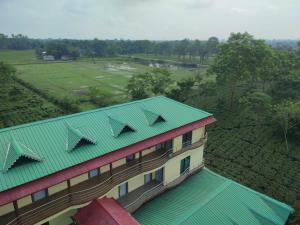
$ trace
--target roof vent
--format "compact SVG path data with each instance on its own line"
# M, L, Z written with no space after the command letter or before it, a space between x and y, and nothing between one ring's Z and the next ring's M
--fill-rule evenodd
M5 160L3 164L3 169L2 167L3 172L7 172L10 168L25 164L26 163L34 161L42 161L42 158L36 153L27 147L23 144L18 142L13 138L12 137L12 141L9 143L5 158Z
M112 135L115 137L117 137L121 135L122 133L133 132L136 130L134 129L130 126L129 125L109 116L108 115L110 125L111 127Z
M160 122L164 122L166 121L163 116L152 111L148 109L142 108L141 108L147 120L149 125L151 126L155 124Z
M66 147L67 151L70 152L79 147L92 144L95 145L96 143L96 141L84 134L78 129L75 128L69 125L68 126L68 134L67 138Z

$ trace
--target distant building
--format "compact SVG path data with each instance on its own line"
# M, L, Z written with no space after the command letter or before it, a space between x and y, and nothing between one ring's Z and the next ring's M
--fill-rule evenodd
M44 55L43 58L44 61L51 61L55 60L54 56L50 55Z
M62 57L61 55L61 60L68 61L66 60L70 60L73 58L71 56L67 55L63 55Z

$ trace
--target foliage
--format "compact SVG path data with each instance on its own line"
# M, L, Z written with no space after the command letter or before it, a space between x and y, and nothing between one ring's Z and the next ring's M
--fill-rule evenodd
M99 107L104 107L109 106L117 102L116 101L114 98L114 95L110 92L94 87L93 86L90 90L91 102L98 106Z
M167 87L168 86L169 86L172 81L170 77L170 73L168 70L164 69L153 69L152 71L136 75L129 79L127 87L128 92L132 98L133 99L141 99L146 98L153 95L164 94Z
M250 82L253 86L258 79L258 78L271 73L269 66L272 62L269 58L272 52L269 46L268 46L261 40L255 40L252 36L247 33L238 33L234 34L233 32L230 37L226 43L221 44L219 49L219 53L216 58L209 71L217 75L217 83L226 89L230 91L229 100L230 104L230 109L232 109L235 100L237 88L238 84L242 82ZM268 65L264 64L268 61ZM269 73L264 73L267 71Z
M269 113L271 106L272 98L267 94L263 92L259 91L252 91L254 92L247 93L244 97L240 98L239 102L243 105L245 110L249 111L251 116L253 116L256 120L258 124L262 122L261 119L269 115Z
M11 65L3 63L4 62L0 62L0 81L2 84L7 83L16 72L16 70Z
M185 101L190 97L189 94L194 86L195 84L195 79L193 78L186 78L177 82L177 86L176 86L170 90L169 91L167 94L167 96L178 101Z
M63 56L65 56L69 57L73 59L77 59L79 56L79 48L75 47L59 41L53 41L46 43L44 48L40 50L37 50L37 54L41 54L41 52L45 51L47 55L51 55L54 56L55 59L62 59Z
M296 126L300 123L300 101L296 102L288 101L284 101L281 103L273 106L273 118L274 122L278 124L280 127L282 129L286 145L286 149L289 150L288 142L288 138L287 136L290 129Z

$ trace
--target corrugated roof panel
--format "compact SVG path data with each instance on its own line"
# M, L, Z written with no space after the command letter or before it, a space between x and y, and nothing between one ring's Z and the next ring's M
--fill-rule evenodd
M12 138L10 143L8 145L3 164L3 172L6 172L12 167L20 160L23 158L25 158L29 159L33 161L41 161L42 159L39 155L27 147L23 144L16 141L15 138Z
M29 164L16 167L6 173L0 173L0 192L27 182L34 180L61 170L78 164L143 140L166 132L201 119L212 116L211 114L164 97L159 96L142 100L114 106L47 120L4 129L0 129L0 168L3 168L3 164L7 147L11 136L16 137L19 142L33 149L39 155L43 156L43 161L40 163ZM66 124L70 124L74 127L80 130L81 133L97 141L97 145L90 145L77 149L70 154L66 150L66 141L67 133ZM116 138L112 134L108 116L109 115L118 120L127 124L136 131L124 133ZM154 126L149 126L141 109L144 106L154 110L164 116L167 122L159 123Z
M287 205L252 190L246 187L220 176L205 168L200 172L194 175L177 187L165 193L146 204L134 214L135 218L143 225L200 225L198 224L213 225L217 224L220 225L259 225L263 224L284 225L293 209Z

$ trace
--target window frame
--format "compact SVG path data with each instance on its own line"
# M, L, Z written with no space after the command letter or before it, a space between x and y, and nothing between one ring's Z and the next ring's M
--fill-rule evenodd
M121 184L118 186L118 194L119 198L121 198L127 195L128 193L128 182ZM122 186L125 185L125 189L126 193L125 194L121 196L121 186Z
M144 177L144 185L151 183L151 182L153 179L153 174L151 173L147 173L149 174L145 174ZM147 179L145 178L148 176L150 176L150 178L149 182L146 182Z
M193 131L189 131L182 135L182 148L189 146L192 144Z
M131 162L135 160L135 153L131 154L126 156L126 163L127 163ZM132 159L128 158L132 156Z
M95 168L97 169L90 170L88 173L88 175L89 179L97 177L101 175L100 168ZM97 175L93 176L91 176L91 172L93 171L97 171Z
M49 195L47 187L46 189L43 189L39 191L32 193L31 196L32 203L40 201L48 198ZM44 191L45 192L45 196L44 197L37 200L36 201L34 195L43 191Z

